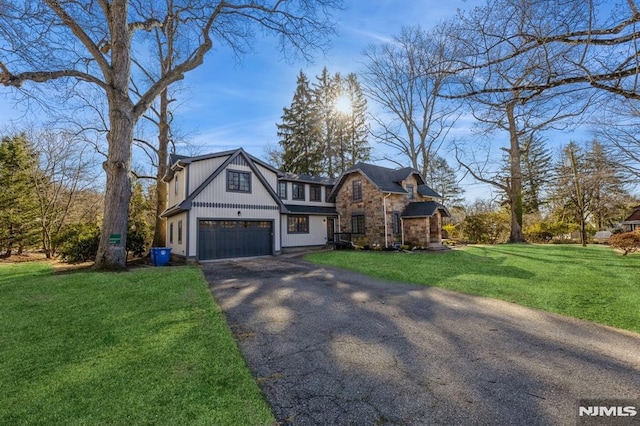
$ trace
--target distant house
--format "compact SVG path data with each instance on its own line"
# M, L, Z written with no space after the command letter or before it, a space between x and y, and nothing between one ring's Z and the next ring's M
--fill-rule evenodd
M634 207L633 211L629 217L624 220L621 224L625 231L631 231L640 230L640 204L639 206Z
M449 215L446 208L438 202L440 196L428 187L418 172L412 169L395 170L362 163L342 175L337 182L332 179L304 175L286 174L250 155L241 149L191 157L171 155L169 171L163 179L168 185L168 206L162 214L167 220L167 246L172 248L172 256L194 261L279 254L284 251L302 248L326 246L334 242L336 232L350 233L354 241L360 244L390 246L395 243L404 243L428 247L439 246L441 238L441 218Z
M441 246L442 232L442 217L450 217L446 207L439 202L441 197L427 185L419 172L412 168L392 169L364 163L359 163L339 177L333 190L331 200L335 201L340 220L339 227L340 233L349 233L353 241L361 245L376 245L386 247L396 244L407 244L428 248Z

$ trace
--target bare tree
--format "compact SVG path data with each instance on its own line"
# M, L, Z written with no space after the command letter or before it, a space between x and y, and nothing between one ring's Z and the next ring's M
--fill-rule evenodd
M199 2L184 0L177 7L185 11L181 19L188 23L181 35L190 49L183 59L157 81L142 90L139 98L133 98L130 91L131 63L140 39L139 32L164 27L172 17L169 11L152 1L102 0L83 4L70 0L35 0L20 2L0 0L0 42L3 46L0 61L0 85L29 89L32 83L58 82L73 85L91 84L99 87L107 101L109 126L107 159L103 164L106 175L105 210L96 267L102 269L121 269L126 267L126 239L128 208L131 192L131 150L135 125L156 98L171 84L184 78L185 73L201 65L205 55L213 46L214 40L229 45L240 53L249 46L255 30L259 29L278 37L282 47L292 46L296 52L308 55L312 48L321 47L333 28L329 12L340 5L340 0L268 0Z
M558 165L557 175L556 190L554 195L555 201L566 218L576 220L579 224L581 244L586 247L587 239L587 224L590 214L590 209L593 198L594 188L592 179L590 179L584 153L575 142L571 142L563 149L561 159Z
M517 86L494 86L477 88L477 93L493 93L510 92L515 89L524 93L537 93L551 88L568 85L582 85L602 90L631 99L640 99L640 81L637 77L640 69L640 57L638 53L638 42L640 38L640 6L637 0L569 0L560 2L541 0L492 0L486 8L495 14L506 15L517 9L528 9L527 14L521 14L517 26L508 28L508 32L498 32L499 38L495 38L491 45L483 44L486 49L502 48L503 54L489 58L484 58L459 64L457 71L472 72L500 63L506 66L524 56L538 55L544 57L551 51L570 49L575 53L556 57L552 67L555 72L549 72L545 79L523 81Z
M91 146L70 134L47 131L31 132L30 138L33 142L33 146L38 154L38 167L33 170L33 178L38 204L39 221L42 233L42 247L46 257L50 258L56 254L56 238L63 228L70 223L73 210L79 210L79 200L82 194L95 188L96 177L95 166L95 154Z
M443 26L429 33L418 27L406 27L390 42L379 45L371 45L364 52L366 60L362 77L364 93L381 108L380 114L373 114L372 120L378 128L371 131L375 139L396 151L402 157L393 156L385 159L404 166L408 162L412 167L426 174L431 160L435 157L442 146L448 133L459 116L456 105L450 101L438 96L450 75L449 57L453 55L448 46L448 33Z
M640 179L640 107L635 99L620 99L619 97L610 100L608 108L602 111L595 120L594 125L594 132L597 138L615 154L615 159L627 172L630 176L634 176Z
M523 184L522 159L527 149L528 142L535 139L540 132L551 129L564 129L583 117L590 104L592 94L585 87L561 87L538 91L524 90L519 88L532 82L544 82L556 73L561 72L562 58L576 56L574 46L561 46L557 48L519 54L508 61L498 60L510 56L522 37L523 26L538 31L555 18L547 17L548 9L536 1L518 2L498 0L461 18L455 31L459 54L456 59L466 64L483 64L483 66L465 70L457 69L455 83L448 84L449 96L462 98L466 100L481 129L489 135L501 130L508 135L508 146L501 148L508 156L509 166L506 175L500 168L494 168L487 172L464 156L461 149L456 148L456 157L463 168L477 180L493 185L504 192L511 211L511 221L510 242L521 242L525 240L522 232L523 214ZM483 160L482 165L487 164L487 160Z

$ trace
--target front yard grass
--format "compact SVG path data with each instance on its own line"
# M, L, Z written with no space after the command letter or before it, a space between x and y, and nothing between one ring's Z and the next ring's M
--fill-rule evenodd
M15 265L0 265L0 321L0 424L122 424L167 424L266 425L274 422L271 411L250 374L218 306L213 303L201 272L195 267L141 268L122 273L80 272L55 275L46 263L28 263Z
M310 261L356 271L383 279L440 287L465 293L500 299L539 309L571 316L640 333L640 256L622 256L607 247L601 246L537 245L519 244L515 245L474 246L441 253L402 253L355 251L336 251L316 253L306 256Z

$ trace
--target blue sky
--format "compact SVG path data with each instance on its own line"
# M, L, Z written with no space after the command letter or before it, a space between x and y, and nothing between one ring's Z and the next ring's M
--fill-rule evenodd
M480 0L345 0L345 10L335 12L338 33L331 39L331 49L327 53L315 52L313 63L284 61L273 39L268 38L256 40L253 51L241 57L239 63L229 50L223 47L215 47L205 59L203 66L187 74L178 98L179 108L176 112L175 123L180 133L184 134L197 149L190 154L211 152L242 147L255 156L264 158L265 148L268 144L277 145L276 123L280 121L283 107L288 106L295 90L297 73L302 69L312 81L325 65L331 73L339 72L344 75L362 70L362 50L370 44L388 41L405 25L419 25L427 29L444 19L454 16L457 10L468 10L485 2ZM13 105L8 96L2 96L0 106L0 130L13 119L25 118L29 121L38 121L25 113L24 105ZM467 192L467 199L491 197L494 192L490 187L465 179L462 183ZM457 132L465 132L472 122L459 119ZM385 147L372 143L375 157L381 157ZM7 95L8 89L0 88L0 95ZM455 163L451 155L448 162Z
M472 0L386 1L358 1L346 1L346 9L335 13L338 23L336 36L332 38L332 46L326 54L317 51L313 64L302 61L292 63L284 61L272 40L266 39L255 42L255 51L242 57L240 63L236 63L230 52L223 48L217 49L207 56L202 67L188 75L184 82L187 88L185 103L179 112L180 127L184 130L197 130L193 140L206 151L242 147L260 157L266 144L277 145L276 123L280 121L283 107L289 106L296 87L296 78L301 68L313 82L325 65L331 73L339 72L344 75L361 70L362 50L370 44L387 41L400 30L402 26L419 24L427 28L443 19L454 15L457 8L466 9L481 2Z

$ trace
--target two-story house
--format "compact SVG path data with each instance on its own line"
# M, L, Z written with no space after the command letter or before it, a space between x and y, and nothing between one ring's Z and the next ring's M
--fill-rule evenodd
M242 149L191 157L172 155L170 159L170 168L164 180L168 185L168 207L161 215L167 219L167 247L172 247L172 256L190 260L203 260L280 254L283 249L325 245L333 235L336 217L335 204L326 201L333 185L332 180L285 174L247 153Z
M440 247L442 235L442 217L449 217L448 211L439 201L441 197L426 184L419 172L412 168L392 169L364 163L359 163L339 177L334 187L331 200L335 201L340 221L339 229L341 233L350 233L352 241L360 245L368 245L388 247L394 244L405 244L427 248Z
M354 243L387 246L398 243L429 247L440 244L441 232L441 218L448 215L446 208L436 201L439 196L425 184L419 173L412 169L395 170L362 163L340 176L339 180L304 175L286 174L250 155L242 149L191 157L171 155L169 171L163 180L168 184L168 207L161 215L167 219L167 247L172 247L172 256L194 261L278 254L286 250L322 246L332 243L336 232L351 233Z

